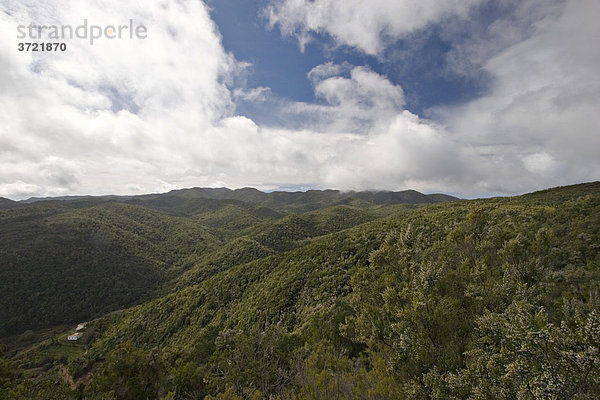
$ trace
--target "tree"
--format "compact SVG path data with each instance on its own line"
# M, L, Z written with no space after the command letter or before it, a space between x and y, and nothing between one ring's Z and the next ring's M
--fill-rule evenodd
M586 316L578 315L572 327L563 321L560 325L550 323L544 310L525 301L515 301L502 313L487 313L477 320L477 338L474 349L467 352L467 367L454 374L449 374L446 378L452 394L458 398L483 399L505 399L509 398L530 399L600 399L600 313L593 311Z
M152 399L159 398L166 390L166 375L165 368L155 351L147 352L134 347L129 341L111 351L107 356L105 361L94 375L93 381L89 388L92 393L113 393L116 399Z

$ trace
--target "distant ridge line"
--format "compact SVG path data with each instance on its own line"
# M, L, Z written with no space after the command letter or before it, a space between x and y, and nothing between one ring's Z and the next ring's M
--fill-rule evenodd
M343 191L332 189L313 189L305 191L278 191L266 192L250 187L246 187L237 189L193 187L173 190L163 193L158 193L134 195L81 195L46 197L32 197L24 200L16 201L5 199L0 200L0 208L5 201L16 204L30 204L40 202L49 202L84 200L109 200L124 201L147 200L167 196L181 196L185 198L200 198L224 200L239 200L253 203L264 201L270 198L275 198L292 200L301 197L310 197L314 195L320 195L329 196L331 201L335 197L342 199L354 198L371 202L375 204L413 203L417 204L426 203L432 203L461 200L455 196L439 193L426 194L410 189L401 191L379 190L353 191Z

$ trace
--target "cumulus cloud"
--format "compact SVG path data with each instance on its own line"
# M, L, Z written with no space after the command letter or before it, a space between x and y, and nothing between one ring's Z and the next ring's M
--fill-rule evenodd
M391 120L396 116L402 121L408 121L406 111L401 111L402 101L391 107L390 97L385 102L389 109L371 120L366 115L376 114L360 108L356 89L346 90L357 80L346 76L345 66L328 64L315 68L311 74L316 92L329 103L325 106L310 104L295 107L326 114L331 111L337 124L320 124L328 131L349 130L341 121L351 121L362 114L361 123L347 123L364 131L370 139L357 152L347 151L353 159L385 160L390 169L365 168L360 162L353 167L343 162L331 163L340 181L347 185L356 184L363 170L372 182L383 176L404 186L457 191L469 196L494 193L509 194L557 185L599 179L600 163L596 149L600 148L599 115L592 110L600 109L600 79L596 71L600 61L600 48L587 45L599 37L596 22L600 16L600 4L591 0L528 0L505 3L500 18L486 24L483 19L469 21L463 18L468 7L441 25L443 38L452 46L447 55L449 68L464 75L485 72L492 82L488 93L465 104L428 110L435 122L418 119L417 128L429 131L436 139L433 145L419 147L414 143L426 143L425 137L414 135L411 124L404 124L394 137ZM325 1L308 2L287 0L273 3L269 11L272 24L279 24L283 34L305 35L314 32L331 34L338 44L345 44L371 54L381 53L386 46L385 38L393 29L381 27L400 23L403 14L392 7L401 7L402 2L387 2L378 8L379 2L370 9L361 2L343 3L344 12ZM366 31L364 43L340 29L347 23L355 27L354 33ZM346 14L365 19L366 23L354 23ZM367 149L377 149L379 157L368 157ZM421 26L407 26L407 32L415 32ZM379 14L382 9L388 10L386 17ZM444 150L436 153L436 142ZM369 124L364 121L384 121L378 124ZM399 29L393 38L402 36ZM407 165L417 165L412 171ZM378 23L369 23L373 17ZM404 164L399 160L412 160Z
M555 18L561 14L564 8L564 0L505 0L501 2L493 2L488 0L472 8L468 18L449 18L440 25L438 31L442 39L450 46L450 50L446 55L445 60L450 73L467 76L477 74L482 66L505 49L529 38L536 33L536 25ZM491 21L489 16L485 15L490 6L496 9Z
M4 67L0 73L0 106L3 111L0 117L0 142L5 145L0 152L0 180L11 188L21 180L34 180L33 187L43 188L38 194L48 195L61 194L66 190L96 193L122 189L121 185L134 183L143 190L152 190L158 180L178 180L178 174L202 147L201 134L234 108L225 82L236 67L233 57L223 50L217 29L202 2L161 1L140 7L137 3L110 0L88 3L55 0L48 2L10 2L4 5L0 18L3 39L0 55ZM17 43L27 40L17 38L17 25L70 25L74 27L87 23L100 26L128 24L130 19L147 28L147 39L99 39L92 45L85 39L66 39L67 50L63 52L17 52ZM12 195L6 188L0 195Z
M36 185L31 184L18 180L11 183L0 183L0 193L7 193L16 198L26 198L34 196L38 194L44 190L44 189Z
M14 4L2 14L2 28L7 38L15 38L15 24L80 24L86 19L97 25L118 24L131 19L147 27L148 37L142 40L99 40L92 46L86 40L69 39L67 52L47 53L16 52L16 38L3 44L2 55L10 67L0 72L4 89L0 95L1 118L0 195L11 196L149 192L189 186L247 186L268 187L309 183L314 186L345 188L397 188L409 177L425 180L430 172L418 173L416 151L421 151L420 158L439 157L447 146L439 134L425 122L404 110L403 89L366 67L328 63L316 67L307 75L320 102L316 104L286 102L285 108L276 111L312 120L303 129L261 127L247 117L236 115L234 101L262 102L271 95L265 87L227 89L237 71L246 67L224 51L218 32L203 3L166 1L139 8L134 4L108 0L83 7L78 3L54 0L52 8L44 8L37 2Z
M313 85L315 95L322 103L287 103L281 108L281 113L295 116L304 122L304 126L316 131L327 132L356 133L365 133L376 124L387 124L397 113L402 111L405 102L402 88L392 83L385 77L363 66L339 65L330 62L315 67L307 74Z
M368 54L376 55L381 52L389 41L398 39L449 16L456 15L466 16L471 6L480 2L480 0L398 0L394 1L382 0L348 0L344 1L330 0L274 0L265 10L271 27L277 26L284 35L293 36L297 38L302 49L311 39L312 33L325 33L330 35L338 45L348 45L359 49Z
M356 67L326 63L311 70L308 75L314 86L316 94L323 100L323 104L293 103L286 106L284 112L307 117L306 129L299 131L286 131L286 136L295 138L295 142L301 145L296 153L302 156L298 165L313 168L307 177L325 187L361 190L368 189L384 189L413 188L426 191L458 184L479 174L469 168L470 163L478 160L479 156L468 148L461 148L451 140L443 127L403 109L404 99L402 88L366 67ZM275 130L263 128L265 134L273 134Z
M0 195L15 198L49 195L158 192L180 187L211 186L274 188L281 186L326 187L345 189L415 189L425 191L447 191L467 195L516 192L598 178L600 82L596 70L600 62L600 49L586 45L598 37L596 21L600 15L600 5L592 0L574 0L528 14L530 31L497 40L490 36L491 53L482 52L474 41L457 44L454 53L474 57L495 80L489 94L463 105L432 110L436 120L425 119L406 110L404 89L366 66L330 63L315 66L306 77L314 87L315 103L275 101L268 87L231 87L238 73L248 67L223 50L219 33L203 2L166 0L144 4L106 0L90 3L51 0L3 3L0 15L0 64L0 155ZM329 23L325 18L341 7L342 2L285 0L270 6L272 22L299 35L328 31L341 44L354 46L367 53L376 53L386 45L386 38L399 37L451 14L466 13L471 2L364 2L346 1L338 22ZM16 25L21 24L80 24L85 19L99 25L127 23L130 18L147 27L148 37L140 40L98 40L93 46L84 40L67 40L67 52L17 52ZM301 122L277 127L260 125L248 117L236 115L236 102L276 104L272 112L281 118ZM298 7L298 20L282 19ZM354 12L364 16L364 21L353 25Z

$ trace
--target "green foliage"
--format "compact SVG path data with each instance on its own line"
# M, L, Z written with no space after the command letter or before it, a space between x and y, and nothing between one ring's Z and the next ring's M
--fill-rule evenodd
M0 337L30 329L86 320L93 316L131 305L155 295L163 282L167 280L167 270L183 255L203 251L216 245L218 241L201 226L188 221L175 219L134 207L109 203L97 207L77 209L46 205L0 211L0 313Z
M176 217L122 204L119 213L132 213L130 222L109 218L111 204L76 209L77 216L102 214L124 239L135 225L137 244L126 247L132 254L154 262L157 269L164 271L155 298L117 314L93 322L95 330L85 355L75 356L75 389L57 381L56 369L5 375L8 368L0 369L6 391L20 395L42 393L54 379L59 393L69 393L72 398L269 399L590 399L600 397L600 186L599 182L512 198L467 201L411 207L401 206L374 207L396 195L357 196L340 205L340 193L307 193L301 196L307 204L294 203L294 196L279 194L269 197L249 189L238 191L196 189L175 194L184 200L167 199L172 212L180 200L192 217ZM74 211L55 206L32 208L30 220L71 218ZM326 206L317 211L280 217L259 207L270 205L280 213ZM211 198L215 208L196 213L200 198ZM13 218L24 218L21 208L6 211ZM160 197L144 198L159 208ZM252 198L247 204L236 196Z
M547 315L543 308L534 306L524 301L513 302L503 313L493 313L487 312L477 320L477 334L473 349L466 352L467 366L454 374L448 374L446 378L449 388L447 392L474 399L514 398L527 399L585 399L598 398L600 394L600 314L593 310L586 318L579 314L571 321L562 321L559 326L549 322Z
M11 381L0 386L0 398L8 400L24 400L37 399L60 400L72 397L72 393L70 388L64 381L57 369L52 369L48 371L40 378L36 380L29 380L22 377L21 370L13 370L13 376ZM0 368L2 367L0 360Z
M173 287L180 288L203 281L227 268L304 245L307 239L346 229L374 219L382 213L381 209L369 211L373 204L366 202L359 208L347 206L330 207L342 200L340 193L318 192L303 194L236 192L234 196L229 191L194 190L182 193L124 198L117 197L62 200L24 204L0 211L0 305L0 337L59 324L77 322L148 300ZM283 217L283 213L261 206L266 202L282 209L303 209L308 198L315 202L308 209L325 208L317 212ZM242 201L243 194L250 197Z
M300 346L301 342L296 335L290 335L284 330L276 326L272 326L263 331L256 330L245 332L226 329L220 332L219 336L215 339L216 348L207 365L207 370L204 378L208 384L208 390L213 393L231 389L235 392L246 397L253 397L258 392L267 397L281 392L289 385L293 372L291 355L293 350Z
M205 400L244 400L244 398L236 394L235 393L234 389L230 386L228 386L225 390L225 391L220 393L215 396L211 396L209 395L205 397ZM258 396L253 396L250 398L255 398L260 399L260 397Z
M264 258L275 253L274 251L262 245L255 240L248 237L240 237L229 241L209 254L201 260L197 262L179 277L175 283L175 288L180 289L206 280L217 273L222 272L234 266L247 263L259 259Z
M586 196L567 200L558 207L541 206L523 201L481 201L436 212L430 211L421 217L412 218L404 227L390 232L379 249L371 254L371 266L357 271L353 278L352 302L359 312L349 318L344 330L354 340L367 342L371 348L389 355L389 367L394 369L406 391L418 397L453 398L595 398L598 384L592 365L597 365L597 347L575 327L568 328L575 314L589 322L579 324L593 327L598 305L599 261L598 252L592 243L599 243L599 197ZM471 350L480 344L482 331L495 338L495 347ZM538 335L553 343L553 356L543 357L533 351L548 345ZM522 304L529 304L541 311L527 321ZM507 357L510 340L513 354ZM505 324L498 322L500 315L505 317Z
M89 388L89 393L104 393L118 399L135 399L158 398L162 396L166 385L165 378L165 368L156 352L145 352L136 348L130 343L126 343L111 351L107 356L105 361L100 366Z
M356 359L349 358L344 349L334 346L329 341L321 341L312 346L310 354L304 357L299 366L293 385L289 390L288 396L293 399L306 400L331 399L366 399L370 400L385 399L401 399L405 397L398 383L386 367L386 360L380 355L368 352Z
M18 376L18 369L15 362L12 362L4 358L4 346L0 344L0 394L4 390L8 388L11 384Z

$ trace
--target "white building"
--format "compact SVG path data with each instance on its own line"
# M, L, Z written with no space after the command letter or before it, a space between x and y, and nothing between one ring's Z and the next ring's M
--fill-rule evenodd
M71 341L76 341L80 339L83 335L83 333L81 332L76 332L78 333L74 333L68 336L68 340Z

